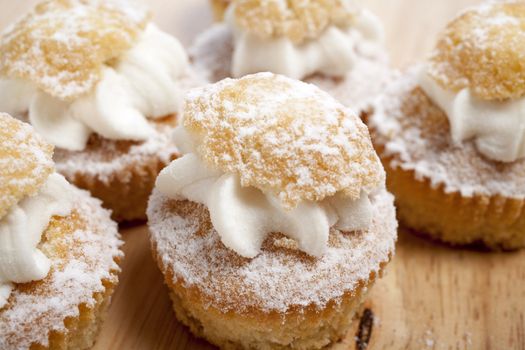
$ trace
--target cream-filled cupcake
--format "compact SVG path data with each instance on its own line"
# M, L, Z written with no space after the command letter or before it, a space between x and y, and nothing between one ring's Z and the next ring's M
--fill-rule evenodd
M60 175L55 172L52 159L53 147L36 134L33 128L5 114L0 114L0 235L0 348L5 350L40 349L88 349L93 345L118 280L117 274L119 270L117 263L122 257L120 236L117 231L117 224L110 219L110 213L101 207L100 201L93 198L86 192L71 185Z
M186 99L183 119L174 136L183 154L160 173L148 207L148 214L153 253L168 285L177 317L197 335L223 348L277 349L286 348L321 348L341 338L347 331L369 288L380 275L393 254L397 228L392 196L385 190L384 171L370 141L367 128L353 112L313 85L269 73L260 73L237 80L228 79L190 92Z
M197 70L211 81L217 81L226 77L238 78L248 74L267 71L316 84L330 93L346 105L359 110L365 107L370 98L377 94L390 74L387 63L387 57L382 45L383 35L381 23L371 12L358 6L351 0L331 0L327 1L313 0L302 1L264 0L237 0L230 3L226 11L224 22L217 24L199 36L190 50L190 55Z
M39 3L35 9L6 30L0 39L0 110L29 121L44 138L57 147L55 158L57 170L73 183L92 192L95 196L100 198L118 220L144 219L146 203L158 171L176 157L177 150L170 138L184 89L189 85L197 84L192 75L184 49L176 39L163 32L151 22L149 12L132 1L103 0L52 0Z
M525 52L522 43L525 38L525 3L504 1L485 4L465 11L450 23L440 37L435 51L426 63L403 74L388 87L384 96L378 99L368 119L373 138L387 171L389 189L395 194L400 220L408 226L437 239L454 244L466 244L481 243L492 248L514 249L525 246L525 106Z

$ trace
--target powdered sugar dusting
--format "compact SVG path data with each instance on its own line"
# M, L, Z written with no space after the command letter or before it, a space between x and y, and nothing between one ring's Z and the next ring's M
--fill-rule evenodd
M0 40L0 71L9 77L27 79L37 84L39 88L59 99L72 99L90 91L100 78L101 67L109 61L131 47L138 35L144 28L149 16L148 11L135 1L113 0L48 0L40 3L29 13L7 29Z
M329 93L341 102L356 111L360 111L368 107L371 101L383 88L391 73L386 54L380 50L366 50L360 51L361 46L356 44L357 54L353 69L347 73L344 77L336 79L320 75L315 75L304 80L318 86ZM198 36L188 51L196 70L207 80L215 82L231 76L231 66L233 51L233 37L231 31L225 23L215 25Z
M317 85L345 105L357 112L363 111L369 107L375 98L383 89L385 85L390 78L392 71L384 59L379 60L358 56L351 71L346 74L343 78L335 79L328 77L316 75L305 80L308 82Z
M76 198L74 210L85 224L70 234L57 233L52 230L46 232L47 241L41 244L41 249L52 260L52 271L43 281L17 286L10 297L7 308L0 310L0 349L28 349L34 344L48 346L49 331L65 332L64 318L78 316L80 304L93 305L95 301L92 294L105 291L102 280L116 281L114 273L120 270L114 259L122 257L121 242L116 223L112 222L108 211L102 209L98 200L91 198L87 192L72 188Z
M434 188L442 186L447 193L458 192L467 197L475 195L501 195L506 197L523 199L525 195L525 161L521 160L510 163L499 163L483 157L477 150L473 141L467 141L457 145L452 141L447 116L417 87L417 67L404 74L400 75L389 84L383 96L379 97L374 104L373 114L369 117L369 124L373 132L375 142L384 147L384 156L391 158L390 167L414 171L418 180L429 179Z
M457 91L468 87L479 97L486 100L502 100L522 97L525 93L525 51L522 44L525 39L525 5L524 1L489 1L475 7L469 8L449 23L442 34L430 59L429 72L432 77L445 88Z
M53 151L52 146L44 141L39 135L37 135L31 126L14 119L8 115L0 113L0 218L4 216L10 208L25 196L34 194L54 170L54 165L51 158Z
M173 125L158 125L156 128L156 134L143 142L119 141L97 138L99 144L93 148L88 147L85 151L69 151L61 149L57 149L54 156L57 171L69 179L73 179L79 174L95 177L100 181L108 183L116 176L124 176L132 174L127 170L137 168L143 164L147 164L151 158L156 158L165 164L169 163L174 156L179 153L172 138ZM123 151L123 145L128 148Z
M287 37L299 45L307 40L317 38L331 25L343 27L349 26L358 14L359 6L353 1L343 0L306 1L302 0L238 0L232 4L236 23L245 30L256 35L261 38L282 37Z
M336 300L356 288L359 282L368 280L371 272L378 272L381 263L387 262L394 251L394 245L397 235L397 224L392 196L384 191L372 197L374 216L373 223L368 231L345 233L331 229L328 252L321 258L311 258L297 251L271 247L270 238L266 242L261 253L254 259L243 259L223 245L217 232L211 226L206 208L191 202L175 202L155 191L150 200L148 213L152 242L165 267L173 272L175 280L183 283L188 288L196 286L210 305L225 312L232 310L242 312L254 307L267 312L275 311L284 312L295 306L305 307L311 304L322 309L330 300Z
M371 144L367 128L355 114L316 86L269 73L259 73L235 80L229 79L188 92L184 107L184 127L201 141L196 149L203 160L212 166L239 176L242 186L253 186L263 191L278 196L285 207L294 208L300 200L321 200L340 191L350 198L358 198L362 191L369 193L384 182L384 171Z

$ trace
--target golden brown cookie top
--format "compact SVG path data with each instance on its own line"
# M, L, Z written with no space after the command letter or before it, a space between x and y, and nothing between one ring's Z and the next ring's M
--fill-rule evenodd
M131 47L149 19L149 13L141 7L133 5L133 1L119 0L49 0L39 3L33 10L5 31L0 40L0 73L11 78L20 78L29 80L46 92L59 99L71 100L90 91L99 80L102 67Z
M505 2L491 2L468 10L449 23L439 40L435 51L430 59L429 74L443 87L450 90L457 91L469 87L475 95L484 100L501 100L519 98L525 95L525 38L525 1L507 1Z
M31 126L15 119L6 114L0 113L0 219L7 213L10 208L20 201L24 197L35 194L54 170L54 164L52 160L53 147L36 134Z
M355 114L316 86L269 73L259 73L236 80L226 79L217 83L193 90L189 93L185 102L184 127L197 138L197 153L209 164L224 171L237 174L243 186L253 186L264 192L278 196L285 207L293 208L302 200L319 201L340 191L355 199L359 198L361 191L370 192L384 183L384 171L372 146L367 128Z
M348 0L235 0L234 16L237 24L245 30L262 38L287 37L295 43L301 43L307 40L319 37L329 25L344 26L350 25L357 11L357 7Z

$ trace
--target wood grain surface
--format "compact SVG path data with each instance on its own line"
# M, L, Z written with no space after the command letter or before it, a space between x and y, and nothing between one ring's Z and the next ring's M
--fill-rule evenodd
M427 241L401 230L396 255L383 279L376 284L354 328L342 342L335 345L335 349L525 349L525 252L505 253L494 253L455 249ZM175 319L162 278L151 257L147 228L140 226L132 228L123 228L122 233L126 242L121 282L115 294L110 311L95 349L214 349L206 342L196 339ZM479 1L467 0L371 0L363 2L380 16L385 25L387 41L394 65L403 66L422 58L433 46L435 35L458 10ZM187 45L202 30L210 24L211 16L205 0L148 0L156 14L155 20L161 27L177 36ZM0 26L4 26L32 5L34 1L18 1L0 0Z

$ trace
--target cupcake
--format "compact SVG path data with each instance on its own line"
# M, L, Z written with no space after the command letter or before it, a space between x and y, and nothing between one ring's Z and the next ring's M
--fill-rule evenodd
M488 3L466 11L449 23L439 39L435 50L427 62L402 74L390 84L384 95L377 100L368 118L373 140L387 171L387 185L396 197L399 218L406 226L436 239L456 245L482 244L490 248L515 249L525 246L525 141L525 63L525 52L521 44L525 38L525 3L508 1Z
M104 206L113 210L113 217L119 221L145 219L146 204L158 171L176 157L177 150L170 138L180 106L181 95L186 86L197 83L189 68L187 57L180 43L151 23L148 11L132 2L116 0L50 0L38 4L34 10L7 29L0 39L0 110L30 122L45 139L57 147L55 158L57 170L75 185L88 190L103 201Z
M147 208L153 253L168 286L177 318L195 334L222 348L278 349L285 348L321 348L341 338L347 331L367 292L393 255L397 224L392 196L385 190L384 171L370 141L367 128L353 112L313 85L269 73L260 73L235 80L229 79L191 91L186 98L183 118L174 135L183 155L160 172Z
M0 348L5 350L16 349L88 349L93 345L118 280L118 261L122 258L121 243L116 224L110 218L110 213L101 207L100 201L91 197L88 193L69 184L64 177L56 173L52 159L53 147L36 134L33 128L5 114L0 114L0 209Z
M389 74L386 54L382 46L383 36L382 27L378 19L370 12L358 6L352 0L309 0L305 1L259 0L237 0L230 3L226 11L224 22L216 24L198 37L190 50L190 56L197 70L207 79L213 82L228 77L238 78L248 74L267 71L316 84L348 106L361 110L373 96L379 92Z

